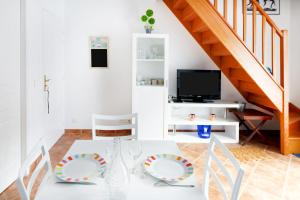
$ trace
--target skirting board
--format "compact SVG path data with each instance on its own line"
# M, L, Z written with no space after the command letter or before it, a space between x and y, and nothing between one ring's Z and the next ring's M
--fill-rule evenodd
M92 130L90 129L65 129L65 135L72 136L79 136L90 137L92 134ZM112 136L117 134L119 136L130 135L131 131L129 130L118 130L114 131L97 131L97 135L108 136ZM279 130L261 130L262 133L269 134L279 134ZM197 130L195 129L176 129L176 132L197 132ZM226 130L219 129L215 129L211 131L214 132L223 132ZM245 133L250 132L245 130L240 130L240 133ZM172 128L167 131L169 132L173 132Z

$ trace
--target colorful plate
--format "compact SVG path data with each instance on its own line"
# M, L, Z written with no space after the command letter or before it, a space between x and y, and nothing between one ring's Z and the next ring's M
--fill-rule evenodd
M100 155L96 154L75 154L77 155L73 155L65 157L60 163L56 165L55 169L55 173L57 177L61 180L66 182L87 183L92 182L97 178L102 176L104 172L106 167L106 163L104 159Z
M168 154L161 154L157 155L154 155L147 158L144 163L144 166L147 173L156 178L167 182L176 182L181 181L187 178L193 174L193 167L191 163L186 159L185 159L180 156Z

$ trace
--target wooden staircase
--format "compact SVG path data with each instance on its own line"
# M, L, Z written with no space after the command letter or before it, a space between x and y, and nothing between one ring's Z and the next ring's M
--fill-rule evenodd
M247 15L247 7L246 0L242 0L243 4L239 10L238 0L233 0L230 6L227 0L163 0L168 7L220 69L247 101L261 107L273 112L278 118L280 122L281 142L281 151L283 154L296 153L300 153L300 110L288 102L288 85L287 38L288 34L287 30L280 30L272 20L265 12L257 2L253 1L253 11L251 16ZM257 12L261 13L261 26L257 28ZM258 41L257 32L261 31L261 41ZM238 16L242 9L242 20L238 20ZM268 30L270 30L270 38L267 36ZM248 28L251 19L251 27ZM228 15L232 12L232 16ZM270 61L267 63L268 57ZM266 66L270 66L268 70Z

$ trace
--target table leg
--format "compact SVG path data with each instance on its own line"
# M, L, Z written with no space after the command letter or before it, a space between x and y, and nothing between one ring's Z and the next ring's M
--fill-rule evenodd
M260 135L260 137L261 137L265 140L266 140L265 138L259 130L259 128L263 126L266 122L268 120L264 120L262 121L256 126L250 121L246 121L253 129L253 131L249 137L243 142L242 141L241 145L244 145L248 143L254 136L256 134Z
M249 127L245 122L245 120L241 119L239 116L234 113L237 118L238 118L239 122L239 127L243 126L242 125L249 131L253 130L249 128Z

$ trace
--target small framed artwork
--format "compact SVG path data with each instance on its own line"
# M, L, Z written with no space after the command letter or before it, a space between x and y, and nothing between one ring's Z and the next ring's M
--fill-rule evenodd
M280 0L247 0L247 13L252 15L253 8L252 1L257 1L257 3L259 3L266 13L270 15L280 15Z
M91 38L90 36L91 61L91 67L94 68L107 68L108 66L108 41L109 43L108 37L92 36Z

